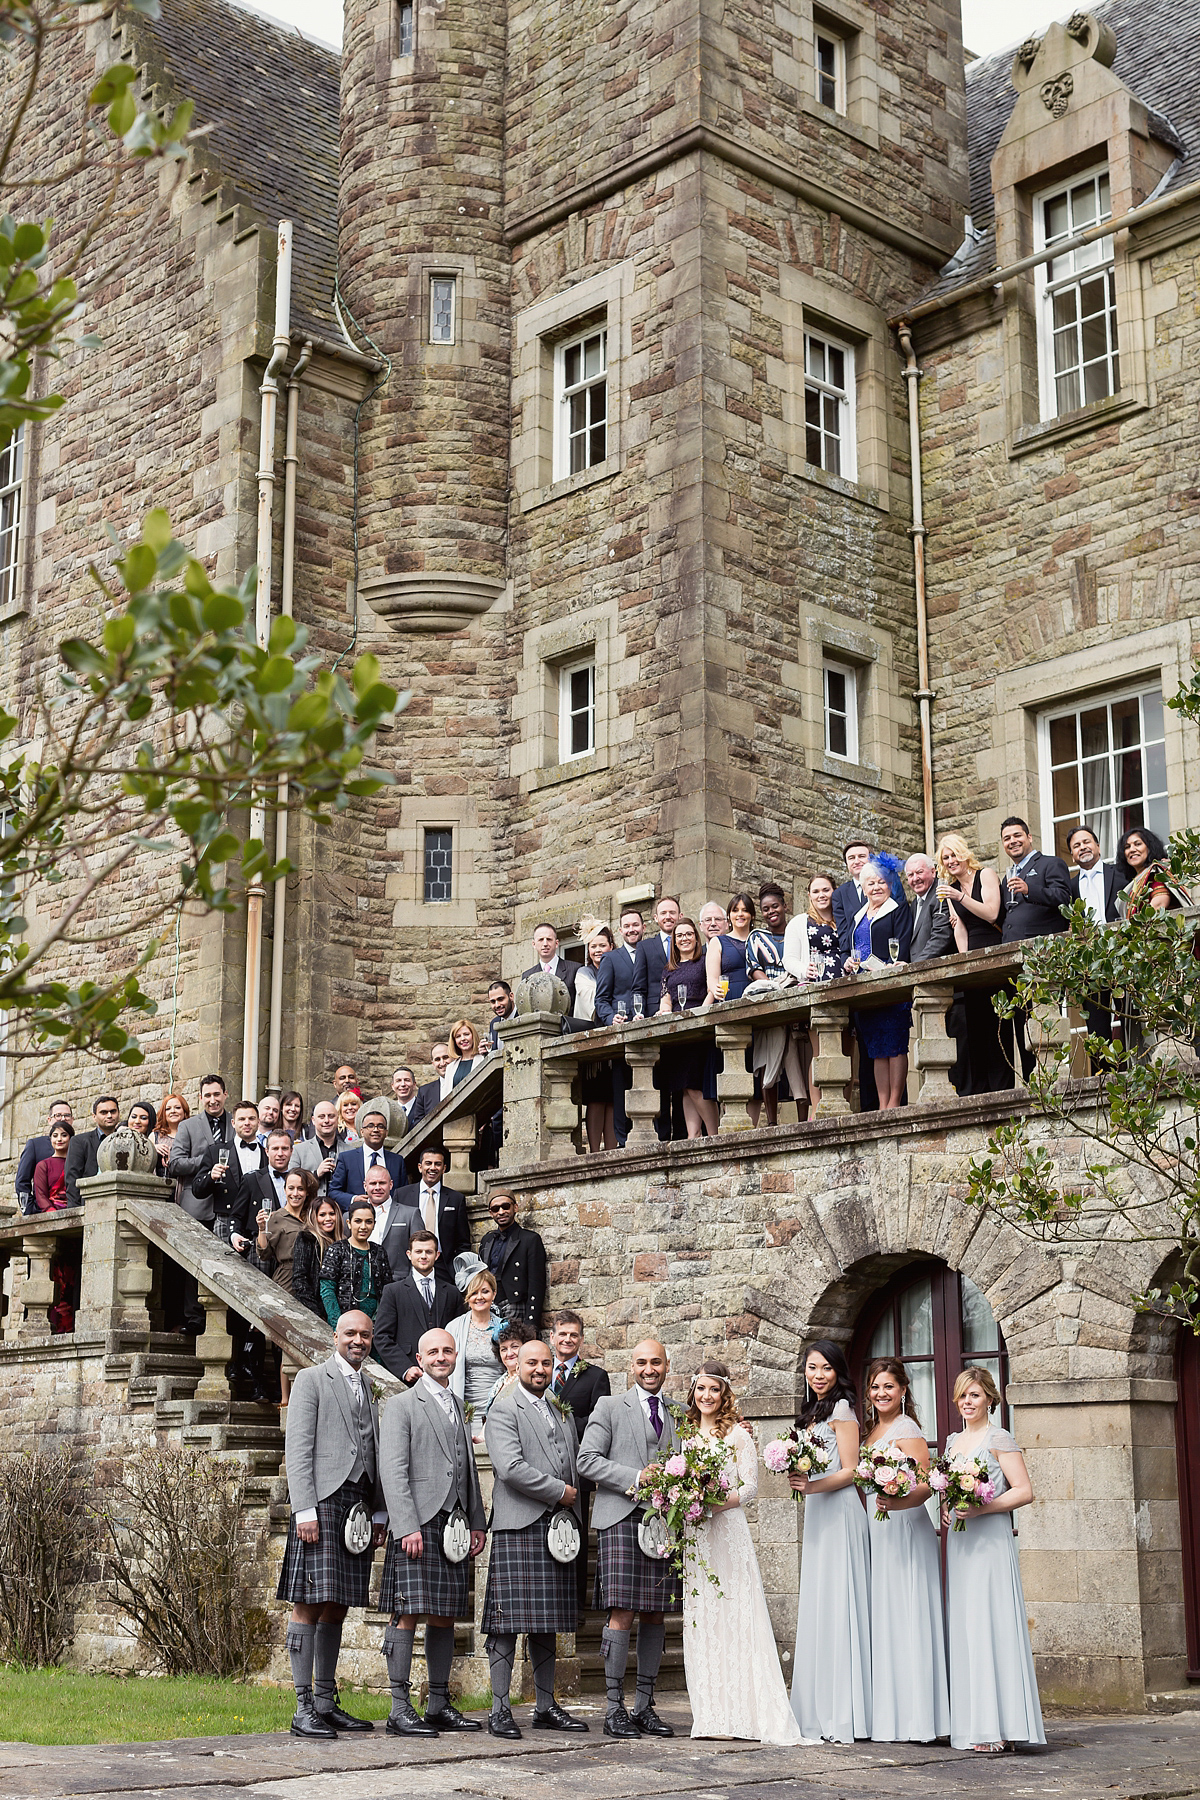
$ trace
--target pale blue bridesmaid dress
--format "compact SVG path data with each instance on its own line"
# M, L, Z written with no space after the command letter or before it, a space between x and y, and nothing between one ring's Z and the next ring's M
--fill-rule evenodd
M1044 1744L1045 1739L1011 1513L967 1517L965 1531L948 1533L947 1562L947 1601L951 1743L957 1749L999 1742ZM1020 1449L1010 1433L993 1425L976 1453L985 1455L997 1497L1009 1487L996 1455ZM945 1449L950 1454L963 1434L950 1436Z
M938 1537L925 1506L892 1512L885 1523L876 1521L874 1500L869 1496L867 1502L871 1558L872 1738L878 1741L927 1743L950 1734L950 1716ZM921 1438L921 1428L903 1414L873 1443L876 1448L893 1440Z
M814 1429L833 1451L831 1465L805 1498L796 1647L791 1695L792 1706L804 1737L846 1743L871 1737L870 1550L865 1512L853 1485L822 1494L820 1484L842 1469L832 1421L856 1421L848 1401L839 1400L828 1422Z

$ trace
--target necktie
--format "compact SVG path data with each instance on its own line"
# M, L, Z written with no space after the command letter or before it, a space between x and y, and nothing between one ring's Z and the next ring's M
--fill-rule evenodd
M437 1205L436 1192L426 1189L422 1191L421 1210L426 1229L437 1235Z
M421 1284L425 1302L428 1307L432 1308L434 1295L433 1281L428 1277L422 1277Z
M567 1377L565 1365L556 1363L553 1391L561 1398L564 1391Z
M662 1420L659 1407L659 1401L657 1396L647 1396L651 1422L656 1439L660 1439L662 1432Z
M382 1160L381 1153L377 1150L371 1151L371 1160L368 1166L371 1168L378 1166Z
M352 1399L352 1405L357 1423L362 1427L363 1421L363 1399L361 1378L350 1383L350 1388Z

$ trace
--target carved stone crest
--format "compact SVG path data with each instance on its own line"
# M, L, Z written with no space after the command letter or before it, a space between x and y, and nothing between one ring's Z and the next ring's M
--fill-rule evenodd
M1069 37L1082 43L1086 42L1093 22L1089 14L1080 10L1072 14L1068 20L1065 28Z
M1040 91L1041 98L1047 110L1057 119L1062 118L1067 110L1074 87L1073 76L1067 71L1042 84Z
M1036 35L1030 35L1020 45L1016 54L1016 61L1027 71L1031 68L1041 44L1041 38Z
M127 1171L142 1174L153 1174L157 1166L157 1150L151 1139L143 1136L126 1125L121 1125L102 1140L97 1149L97 1165L100 1172Z

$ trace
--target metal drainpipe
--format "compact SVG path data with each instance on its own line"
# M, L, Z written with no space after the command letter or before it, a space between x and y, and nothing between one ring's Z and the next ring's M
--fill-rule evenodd
M290 347L290 311L292 248L292 222L284 219L278 225L275 324L272 353L260 388L261 403L256 562L255 636L259 647L265 649L269 638L274 484L274 457L278 380ZM242 1094L257 1098L259 1065L259 1021L261 998L263 905L266 891L260 875L254 878L248 890L242 1074ZM262 805L251 808L250 836L265 842L266 812Z
M899 341L906 358L904 377L907 383L913 520L910 530L913 545L919 685L915 694L919 708L921 744L924 832L926 853L932 860L935 850L932 750L931 706L934 696L929 684L928 636L926 594L925 541L927 533L923 515L923 493L919 407L919 385L922 372L918 364L908 323L903 321L898 328Z
M281 615L293 616L296 493L299 393L301 381L314 353L311 339L306 341L287 381L287 409L284 464L284 514L281 579ZM277 1086L280 1079L282 1007L286 910L286 877L279 877L274 884L273 934L269 1008L268 1087ZM278 786L275 855L277 862L287 855L288 831L288 781L281 775Z

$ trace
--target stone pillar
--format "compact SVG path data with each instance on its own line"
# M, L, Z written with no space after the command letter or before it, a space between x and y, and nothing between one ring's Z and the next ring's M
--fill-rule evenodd
M227 1302L200 1284L198 1288L198 1298L205 1315L205 1329L197 1338L195 1354L205 1367L194 1396L195 1400L229 1400L229 1388L226 1369L233 1356L233 1343L226 1326Z
M121 1202L133 1200L164 1202L171 1199L171 1189L157 1177L126 1171L113 1171L82 1180L79 1185L85 1202L81 1214L84 1231L81 1295L76 1330L102 1335L121 1330L149 1332L150 1322L146 1303L152 1284L146 1241L136 1227L119 1217Z
M581 1153L581 1110L576 1094L576 1084L581 1062L577 1057L542 1058L543 1083L546 1098L545 1115L546 1137L549 1156L556 1158Z
M752 1043L753 1027L747 1023L723 1023L718 1020L715 1024L716 1043L724 1058L724 1066L717 1076L718 1100L721 1105L721 1133L739 1131L753 1128L747 1105L754 1098L754 1074L746 1068L746 1053Z
M957 1043L945 1030L945 1014L953 998L954 989L951 983L922 983L913 990L913 1001L916 1029L913 1048L912 1067L918 1078L916 1099L920 1103L938 1102L955 1096L949 1078L949 1070L958 1057Z
M822 1097L812 1116L825 1117L846 1115L852 1110L842 1089L851 1080L852 1064L843 1047L843 1034L849 1028L849 1007L845 1005L813 1005L810 1023L814 1052L812 1067L812 1078L820 1088Z
M557 1042L561 1034L561 1020L557 1014L537 1012L505 1021L502 1039L504 1058L504 1140L500 1154L500 1169L517 1167L546 1159L550 1153L547 1132L542 1053L542 1045Z
M55 1296L51 1271L51 1261L56 1249L59 1233L27 1234L22 1240L22 1251L28 1257L27 1272L22 1286L23 1318L16 1332L20 1344L36 1343L49 1339L51 1333L48 1312Z
M632 1124L627 1139L627 1148L650 1149L658 1143L653 1123L660 1110L661 1095L652 1083L659 1056L659 1040L646 1036L627 1040L624 1051L625 1059L633 1071L633 1084L626 1096L626 1110Z
M449 1166L452 1173L447 1184L467 1195L475 1193L477 1186L476 1172L470 1167L470 1159L477 1142L476 1114L472 1111L447 1120L442 1130L442 1139L449 1158Z

